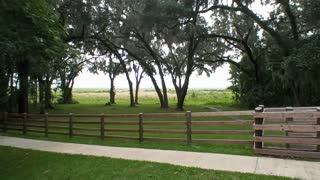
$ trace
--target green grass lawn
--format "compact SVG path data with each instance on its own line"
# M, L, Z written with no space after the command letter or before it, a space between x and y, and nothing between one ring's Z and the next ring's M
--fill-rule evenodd
M127 92L119 92L117 98L117 105L105 106L108 95L105 90L76 89L74 92L74 99L80 103L76 104L63 105L57 104L55 109L48 113L55 113L64 114L68 113L81 114L116 114L150 113L175 112L174 103L174 92L169 91L171 108L165 109L160 109L157 99L153 91L142 91L140 97L140 104L136 107L132 108L128 107L128 101ZM43 134L29 133L25 136L21 136L21 132L10 131L4 135L10 135L36 139L42 139L56 141L103 145L127 147L135 147L159 149L167 149L188 151L209 152L254 156L251 145L206 144L198 143L193 143L190 147L183 143L155 142L146 142L140 143L136 141L112 140L100 140L99 138L87 137L75 137L70 139L68 136L56 135L51 135L47 138L43 137ZM233 101L231 92L226 90L190 90L186 100L186 110L190 110L194 112L205 111L213 111L209 108L218 108L224 110L244 110ZM192 139L229 139L252 140L253 135L193 135ZM192 126L193 130L252 130L252 126ZM252 117L205 117L193 118L193 121L202 120L214 121L217 120L252 119ZM145 133L144 137L179 138L186 138L185 134L157 134ZM185 130L186 126L145 126L144 129L178 129ZM145 118L144 121L185 121L185 118ZM137 137L138 133L107 132L106 135L116 135ZM117 128L138 129L138 126L121 126L113 125L106 128ZM81 130L73 132L78 133L93 134L98 135L99 131L86 131ZM138 121L138 119L107 119L104 121ZM73 127L82 127L99 128L99 125L84 125L80 124ZM74 120L86 120L99 121L99 118L77 118ZM68 132L68 130L63 130L55 129L53 131ZM66 120L66 118L54 118L58 120ZM52 124L55 125L62 125L60 124Z
M242 179L246 180L253 179L265 180L274 179L289 179L289 178L270 176L219 171L199 169L200 168L190 168L166 164L137 161L133 161L117 159L78 155L70 155L28 150L6 147L0 147L0 178L7 180L45 180L50 179L54 180L59 179L73 180L90 179L94 180L111 179L128 179L132 180L137 179L184 179L223 179L238 180Z

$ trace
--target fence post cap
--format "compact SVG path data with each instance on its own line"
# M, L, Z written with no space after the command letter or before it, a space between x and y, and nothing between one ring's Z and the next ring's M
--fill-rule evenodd
M293 107L286 107L285 109L288 111L292 111L293 109Z
M263 110L263 108L261 107L256 107L255 110L255 112L262 112Z

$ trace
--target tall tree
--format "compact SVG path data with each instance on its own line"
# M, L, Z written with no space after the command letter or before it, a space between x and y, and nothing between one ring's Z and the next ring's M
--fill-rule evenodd
M2 58L13 61L16 65L19 83L18 98L18 113L29 112L28 98L29 88L29 78L32 73L32 69L36 67L39 61L48 61L54 59L54 58L62 48L62 40L63 30L59 24L53 12L45 0L15 1L1 1L1 12L0 16L5 18L1 18L1 46L3 46L2 50L4 50Z

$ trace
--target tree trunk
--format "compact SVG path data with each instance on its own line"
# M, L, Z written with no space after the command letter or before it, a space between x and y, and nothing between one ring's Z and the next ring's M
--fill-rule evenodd
M139 104L139 88L141 81L143 77L144 72L143 70L140 74L139 76L139 72L137 75L136 73L136 82L135 97L135 104Z
M15 107L15 103L16 101L15 97L14 82L14 75L12 71L12 70L9 71L10 77L10 90L9 103L8 112L13 112L13 111Z
M159 99L160 103L160 108L166 108L163 97L163 95L160 88L159 87L155 79L151 74L151 76L149 75L150 78L152 82L154 87Z
M53 80L53 78L50 78L47 74L45 85L45 102L44 100L45 104L45 108L48 109L52 109L54 108L52 104L52 96L51 87Z
M128 81L130 92L130 107L135 107L134 98L133 86L131 81L129 78Z
M139 104L138 94L139 92L138 93L139 89L139 84L136 84L135 91L135 104Z
M168 98L167 94L167 90L164 78L164 76L160 63L156 63L158 67L160 77L162 86L163 100L163 106L162 104L161 108L169 108Z
M139 92L139 87L140 83L136 83L135 92L135 104L139 104L138 94Z
M177 107L176 109L180 111L183 111L184 110L183 106L184 108L184 104L185 98L187 94L189 82L189 77L186 77L186 78L185 82L180 91L180 95L178 100L177 103Z
M38 77L39 87L39 96L40 110L40 114L44 114L45 113L45 109L44 96L44 82L42 78L43 77Z
M10 78L10 74L5 72L7 70L3 70L1 69L2 72L0 72L0 88L1 86L0 93L0 98L7 99L8 95L8 93L7 92ZM2 110L5 111L7 109L8 103L7 101L4 101L0 102L0 113Z
M29 80L33 82L32 88L32 92L31 92L32 94L32 99L34 108L35 107L37 107L38 103L38 82L36 77L34 78L31 79L33 80Z
M115 91L114 82L114 78L110 78L110 104L115 104Z
M61 88L63 92L62 93L62 98L63 104L68 104L72 103L73 96L72 93L74 82L74 78L69 80L68 81L62 88Z
M179 85L177 85L177 83L176 79L172 74L172 82L174 86L176 94L177 101L177 105L178 104L180 100L181 88L181 83L180 82L182 81L179 81Z
M122 67L125 73L127 81L129 86L130 96L130 105L128 106L133 107L135 107L134 98L133 88L132 81L131 81L129 73L126 67L126 63L125 62L122 58L120 54L116 51L114 51L114 53L119 60Z
M19 84L18 107L18 112L21 113L27 113L29 110L28 97L29 83L28 79L29 73L29 61L27 60L22 60L17 63L17 69L19 80Z

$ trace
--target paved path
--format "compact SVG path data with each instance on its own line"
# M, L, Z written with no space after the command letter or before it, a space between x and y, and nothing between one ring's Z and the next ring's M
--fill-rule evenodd
M19 138L0 136L0 145L4 146L8 146L26 149L30 149L44 151L61 153L89 155L134 160L150 161L155 162L166 163L183 166L192 167L197 167L205 169L210 169L219 170L261 174L282 176L293 177L303 179L307 179L320 180L320 162L314 162L291 160L262 157L251 157L234 155L230 155L210 153L186 152L182 151L160 150L133 148L114 147L93 145L55 142Z

